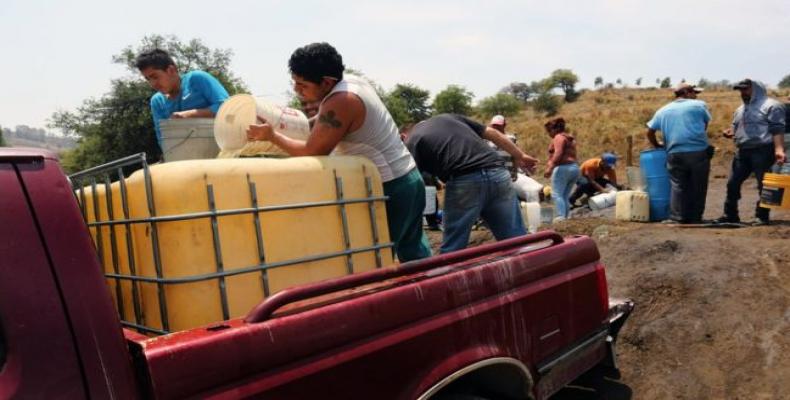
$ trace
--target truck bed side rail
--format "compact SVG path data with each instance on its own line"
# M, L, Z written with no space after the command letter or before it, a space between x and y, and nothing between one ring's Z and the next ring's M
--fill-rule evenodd
M502 241L435 256L430 258L405 263L393 268L386 268L325 281L284 290L266 299L253 309L245 318L246 323L256 323L263 322L269 319L275 311L288 304L307 299L360 286L429 270L438 267L452 264L457 262L471 259L494 252L508 250L533 244L547 244L533 248L549 247L563 242L563 237L552 231L544 231L536 234L523 236Z

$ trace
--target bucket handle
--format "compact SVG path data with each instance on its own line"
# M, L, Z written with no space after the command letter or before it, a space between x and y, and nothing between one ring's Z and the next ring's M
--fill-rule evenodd
M182 140L175 145L169 148L165 153L170 155L173 151L175 149L182 145L195 134L196 130L196 128L190 128L189 133L189 134L185 136Z

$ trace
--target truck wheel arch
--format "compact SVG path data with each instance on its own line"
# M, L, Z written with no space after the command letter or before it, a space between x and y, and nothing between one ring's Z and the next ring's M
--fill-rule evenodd
M535 383L528 368L519 360L508 357L496 357L479 361L469 365L447 376L438 382L417 398L417 400L439 400L443 398L451 398L451 394L469 394L464 392L458 393L454 388L474 387L486 390L497 391L508 398L517 399L532 399L532 389Z

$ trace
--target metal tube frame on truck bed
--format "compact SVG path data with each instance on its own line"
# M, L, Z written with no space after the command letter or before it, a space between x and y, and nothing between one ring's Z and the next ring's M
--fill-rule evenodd
M229 319L228 298L224 283L225 278L243 274L260 273L262 290L265 298L271 295L268 273L271 269L304 263L342 257L346 260L346 272L351 275L354 271L351 255L374 251L377 269L385 266L381 250L394 247L392 242L381 243L375 216L377 204L387 200L387 196L374 196L371 178L362 166L366 196L362 198L345 198L343 179L334 174L336 200L307 202L273 206L260 207L255 182L247 175L250 207L222 210L215 208L213 184L206 184L207 211L172 215L157 215L154 198L153 184L145 153L139 153L70 175L70 179L87 226L95 233L94 240L102 267L107 271L105 264L105 239L102 227L109 227L112 272L105 272L106 278L116 282L114 293L123 325L143 333L162 335L170 333L167 302L165 294L166 285L184 284L214 280L219 281L219 296L223 319ZM344 249L340 251L323 253L276 262L266 262L260 215L270 212L315 207L337 207L341 219ZM158 226L165 222L207 219L211 227L214 258L216 272L175 278L165 278L161 255ZM229 270L224 268L218 223L219 218L238 215L252 215L259 262L255 265ZM134 254L131 226L135 224L148 224L151 228L151 246L156 276L138 276ZM371 246L351 247L346 206L352 204L367 204L373 241ZM139 167L144 175L145 191L149 217L131 219L124 168ZM156 283L162 329L155 328L146 323L141 310L139 282ZM120 274L116 226L123 226L130 274ZM130 321L125 314L123 290L120 281L132 281L132 298L135 322ZM113 204L111 183L114 179L119 182L123 216L117 219L113 213ZM96 187L104 184L107 220L102 221ZM90 221L87 212L88 200L93 205L94 221ZM91 199L86 198L85 186L91 187Z

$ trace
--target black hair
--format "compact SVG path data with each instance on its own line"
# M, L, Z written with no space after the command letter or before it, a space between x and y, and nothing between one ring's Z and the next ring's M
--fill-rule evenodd
M137 69L141 71L147 68L152 67L156 69L163 70L167 69L167 67L171 65L175 66L175 63L170 55L166 51L156 48L140 53L135 60L135 65Z
M339 81L343 79L343 72L346 68L343 64L342 57L333 46L325 42L313 43L299 48L294 51L289 60L288 64L290 72L306 80L317 84L321 83L323 77L332 77Z

